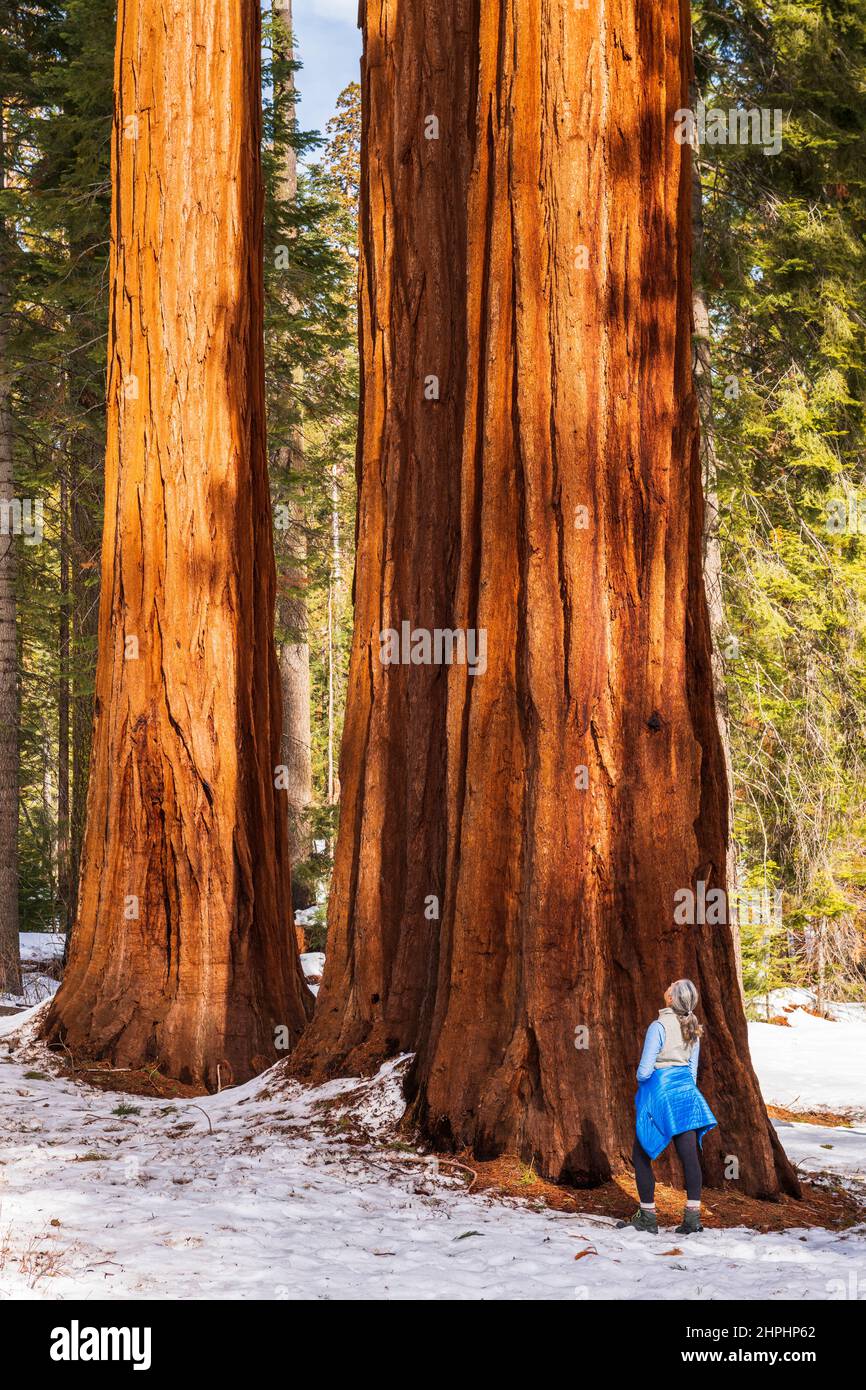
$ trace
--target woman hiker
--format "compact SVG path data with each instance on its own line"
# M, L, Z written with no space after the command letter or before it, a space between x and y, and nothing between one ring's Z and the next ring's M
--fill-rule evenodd
M693 982L683 978L672 983L664 994L665 1006L647 1031L637 1072L636 1117L636 1136L632 1153L640 1204L630 1221L617 1223L621 1229L630 1225L637 1230L657 1234L658 1228L654 1198L655 1182L651 1163L666 1149L672 1138L685 1175L687 1200L682 1224L675 1229L681 1236L701 1231L700 1210L702 1183L699 1150L704 1134L716 1126L716 1120L696 1084L702 1029L694 1013L700 996Z

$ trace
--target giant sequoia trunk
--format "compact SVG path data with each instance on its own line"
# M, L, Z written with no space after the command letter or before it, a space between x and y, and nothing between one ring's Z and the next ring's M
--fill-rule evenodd
M284 803L273 785L280 740L280 692L273 638L274 568L264 432L259 0L121 0L118 15L107 461L95 728L77 920L68 972L49 1016L48 1032L74 1049L128 1066L159 1062L170 1075L212 1087L246 1077L275 1058L276 1028L296 1037L305 1020L305 996L292 933Z
M720 1181L723 1154L735 1156L743 1190L770 1196L797 1183L770 1129L751 1065L728 928L674 921L677 890L724 887L727 810L724 770L713 703L708 624L701 575L702 506L696 408L690 373L689 148L674 141L674 112L688 105L689 13L681 0L617 0L585 9L498 0L448 10L372 0L365 7L362 257L363 393L355 631L341 769L343 805L330 918L328 963L313 1025L295 1056L299 1073L369 1064L394 1048L415 1048L415 1115L433 1140L488 1155L512 1149L553 1177L594 1184L626 1164L633 1137L634 1071L644 1031L672 977L693 976L701 989L708 1034L701 1078L721 1125L704 1149L709 1179ZM487 667L381 664L380 633L403 623L486 631Z
M458 24L451 9L373 0L365 6L360 215L359 337L362 368L354 630L340 762L340 824L329 907L327 983L320 997L309 1042L295 1058L300 1073L329 1065L352 1067L417 1042L422 1011L432 998L444 889L446 842L446 675L441 667L381 664L379 633L407 621L427 629L450 627L460 509L462 445L466 405L466 270L468 181L473 155L474 88L478 21L474 5L462 6ZM426 139L425 118L439 114L439 139ZM439 400L425 398L436 389L427 377L439 376Z

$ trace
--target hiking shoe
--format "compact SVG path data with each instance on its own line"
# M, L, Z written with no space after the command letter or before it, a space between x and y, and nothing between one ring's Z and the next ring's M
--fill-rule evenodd
M621 1221L617 1223L617 1230L631 1227L638 1231L654 1234L658 1234L658 1224L656 1215L645 1212L642 1208L638 1209L628 1221Z
M682 1223L676 1228L676 1233L682 1235L697 1233L704 1231L700 1219L700 1214L699 1210L691 1209L685 1209Z

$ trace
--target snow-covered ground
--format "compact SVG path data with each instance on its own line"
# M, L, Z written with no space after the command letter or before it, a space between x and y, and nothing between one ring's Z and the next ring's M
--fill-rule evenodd
M833 1299L866 1295L866 1226L839 1233L817 1230L762 1235L742 1227L684 1240L667 1231L656 1239L617 1230L606 1218L561 1214L464 1192L462 1180L400 1146L391 1133L402 1108L399 1058L369 1081L338 1081L313 1089L279 1079L278 1068L239 1088L199 1100L169 1102L97 1091L52 1074L53 1063L32 1036L33 1011L0 1022L0 1298L144 1298L557 1300L562 1299ZM866 1124L851 1130L780 1123L780 1138L803 1171L826 1170L853 1184L866 1182ZM859 1028L853 1021L832 1025L840 1076L850 1048L860 1046ZM782 1054L774 1050L768 1100L781 1093ZM796 1027L774 1030L790 1045L801 1035Z
M62 960L65 943L65 933L23 932L19 934L22 971L22 992L18 994L0 993L0 1009L29 1007L50 999L59 987L59 980L52 975L46 974L45 969ZM307 952L300 957L303 970L312 993L317 994L325 958L323 952ZM298 920L304 915L299 913Z
M325 956L323 952L307 952L301 954L300 959L307 985L313 994L317 995L324 966Z
M771 1013L786 1018L789 1026L757 1022L749 1025L750 1048L765 1100L780 1107L807 1112L828 1111L866 1121L866 1008L862 1005L830 1005L827 1010L834 1015L832 1019L817 1017L805 1010L814 1007L814 996L803 990L780 990L771 994Z
M62 958L65 946L65 932L20 932L19 937L21 958L24 963L46 963L58 960Z
M65 943L65 934L58 932L21 932L19 936L22 973L22 992L17 995L0 993L0 1010L12 1007L31 1006L51 998L59 987L59 981L51 974L45 973L46 969L62 959Z

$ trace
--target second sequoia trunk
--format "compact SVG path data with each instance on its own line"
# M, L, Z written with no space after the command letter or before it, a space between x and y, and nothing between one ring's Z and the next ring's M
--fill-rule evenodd
M76 1052L113 1060L117 1066L161 1065L168 1074L213 1088L246 1078L273 1061L304 1025L308 997L297 960L291 914L285 807L274 787L280 744L280 688L273 640L274 568L264 430L261 140L258 0L120 0L117 32L107 458L95 723L80 890L69 967L48 1019L48 1032Z
M708 621L701 574L702 505L696 407L690 372L690 146L675 141L675 112L688 106L689 13L680 0L620 0L583 9L499 0L422 21L392 0L366 4L362 231L363 395L356 623L341 773L344 791L326 972L315 1021L296 1058L299 1071L359 1064L399 1047L418 1049L410 1084L417 1118L434 1141L485 1156L514 1150L545 1174L583 1184L598 1183L626 1164L634 1133L634 1071L643 1035L671 978L690 975L700 987L707 1032L701 1081L721 1124L704 1146L708 1179L738 1175L742 1191L770 1196L797 1183L771 1131L751 1064L728 927L707 921L701 893L725 888L727 796L712 690ZM419 664L383 665L383 633L404 623L461 631L487 661L437 665L418 638Z

